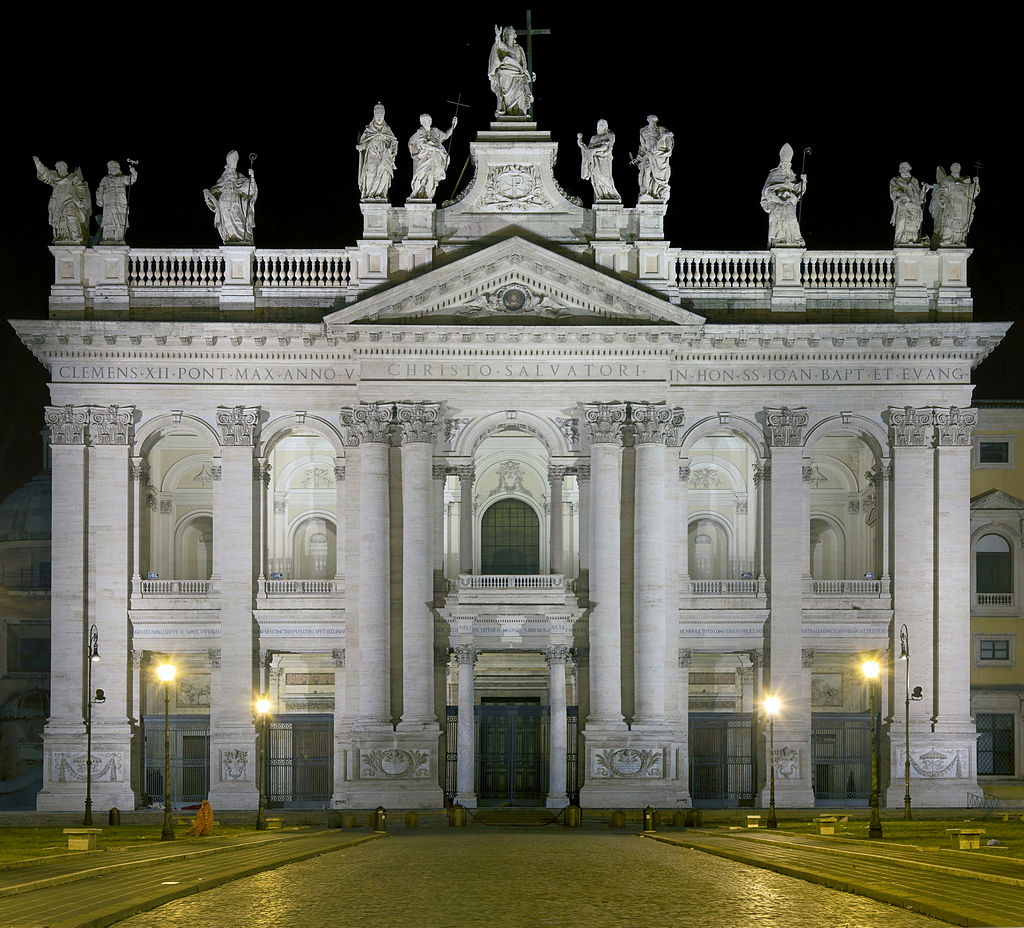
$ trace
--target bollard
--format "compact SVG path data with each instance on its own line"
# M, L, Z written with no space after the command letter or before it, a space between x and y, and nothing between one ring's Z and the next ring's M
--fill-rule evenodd
M343 828L343 815L340 810L328 809L326 815L328 828Z
M404 817L404 822L405 828L413 828L418 827L418 813L409 810Z
M576 805L570 805L565 809L564 820L564 826L578 828L581 826L581 822L582 816L580 807Z
M108 819L108 824L112 826L118 826L121 822L121 815L120 810L116 807L114 807L109 810Z
M642 812L642 832L651 832L655 830L653 818L654 816L654 809L650 806L646 806Z
M673 815L672 822L673 827L685 827L686 819L686 814L682 811L677 811Z
M354 813L348 812L342 814L341 824L343 829L352 829L356 827L356 817Z
M372 825L374 833L386 833L386 812L383 806L378 806L372 814Z
M449 827L466 827L467 821L466 809L460 804L456 802L449 810Z
M693 809L689 809L686 813L686 827L702 827L703 823L703 810Z
M611 818L611 827L620 828L625 827L625 812L618 810L613 812Z

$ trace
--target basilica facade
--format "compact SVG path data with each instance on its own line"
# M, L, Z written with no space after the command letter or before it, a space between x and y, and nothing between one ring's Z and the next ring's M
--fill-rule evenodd
M902 804L907 768L916 804L961 807L980 792L970 690L972 371L1002 338L1006 325L974 323L964 243L909 241L887 251L808 251L791 216L771 213L773 175L800 194L784 152L761 200L774 230L766 251L681 251L664 239L670 141L649 121L646 191L629 207L604 182L600 132L581 153L596 190L592 209L564 193L554 177L555 143L527 114L522 86L500 71L498 117L471 142L475 175L451 203L434 205L437 163L416 164L420 195L395 208L386 200L394 154L381 109L360 140L363 238L347 249L256 249L246 214L217 218L225 244L215 249L134 249L121 242L57 242L49 320L15 322L19 336L50 373L53 510L51 691L38 809L79 809L88 767L96 807L143 808L169 791L179 806L209 798L215 809L255 809L261 782L270 806L418 808L487 804L617 806L761 805L773 767L779 806L865 804L871 787L870 732L878 731L885 800ZM206 199L214 213L255 198L255 181L236 172L237 155ZM899 659L903 625L923 698L904 704ZM871 655L882 665L873 699L860 666ZM157 664L174 664L173 682L157 680ZM781 700L769 727L765 697ZM261 693L271 702L266 719L254 707ZM170 765L163 753L165 715L171 741ZM521 103L501 111L507 86ZM88 754L82 712L92 711ZM431 150L428 124L417 151Z

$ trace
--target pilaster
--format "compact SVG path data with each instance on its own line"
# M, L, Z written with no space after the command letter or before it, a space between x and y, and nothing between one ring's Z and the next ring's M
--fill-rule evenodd
M252 312L255 307L255 297L253 283L253 265L255 249L250 245L222 245L220 249L224 262L224 279L219 291L219 306L221 310Z

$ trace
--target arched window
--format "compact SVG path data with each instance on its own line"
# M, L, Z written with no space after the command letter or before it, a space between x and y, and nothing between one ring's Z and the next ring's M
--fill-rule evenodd
M1007 540L1000 535L990 533L981 537L975 546L976 558L976 593L1013 593L1012 576L1012 558L1010 545Z
M481 528L481 573L486 574L536 574L540 572L540 529L538 517L530 506L518 499L504 498L491 505L484 513Z

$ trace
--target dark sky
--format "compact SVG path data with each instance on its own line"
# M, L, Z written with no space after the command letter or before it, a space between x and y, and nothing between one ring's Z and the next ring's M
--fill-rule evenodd
M108 159L138 158L140 178L132 193L129 244L141 247L214 247L220 244L200 191L216 181L229 149L258 153L257 247L346 247L361 235L354 143L379 99L401 144L392 204L406 197L412 168L404 144L425 111L447 129L459 93L465 104L452 144L452 165L436 201L450 197L471 138L491 120L495 103L485 75L497 5L317 4L295 2L262 4L33 4L32 17L11 31L3 68L6 139L1 155L7 217L0 269L5 318L45 318L52 272L46 206L50 189L35 178L31 156L81 167L93 191ZM597 12L596 4L535 6L533 24L553 31L534 40L535 116L559 143L558 180L567 191L591 201L590 184L580 180L576 132L590 136L599 117L616 133L616 182L627 206L636 202L636 172L627 162L650 112L677 136L666 235L678 248L764 249L767 223L758 203L761 186L786 140L798 151L811 146L802 228L810 249L891 248L889 179L906 159L920 179L932 182L936 165L960 161L968 175L983 163L969 270L977 320L1014 320L1018 301L1012 292L1020 163L1011 163L1010 132L1019 119L1021 85L1015 27L1009 22L986 24L974 13L949 18L936 8L876 12L864 5L787 7L766 4L757 15L730 3L700 7L622 4L616 14ZM5 326L0 345L6 412L0 432L0 499L38 471L46 373ZM1014 332L977 372L977 398L1019 398L1015 349L1024 336ZM501 23L525 24L525 8L502 6Z

